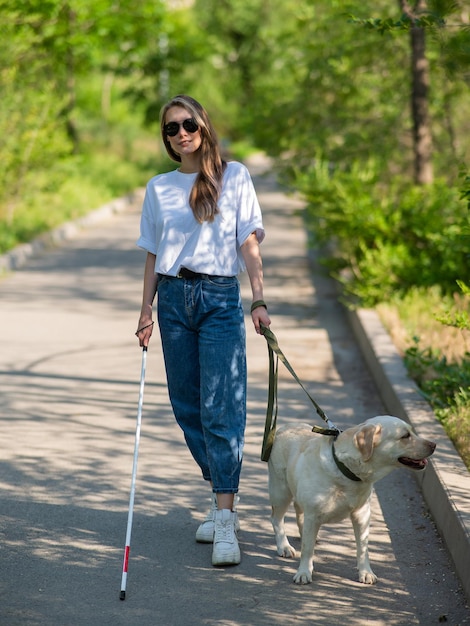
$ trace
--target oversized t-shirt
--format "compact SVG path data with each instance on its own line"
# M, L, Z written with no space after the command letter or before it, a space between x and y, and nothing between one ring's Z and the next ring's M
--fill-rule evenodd
M249 172L243 164L236 162L229 162L224 173L222 191L218 202L219 212L212 222L205 221L200 223L196 220L189 204L189 196L197 175L184 173L177 170L155 176L148 182L142 210L140 233L137 245L156 256L155 272L173 276L177 275L181 267L209 275L234 276L245 270L245 265L239 248L254 231L260 243L264 238L265 232L263 227L261 211Z

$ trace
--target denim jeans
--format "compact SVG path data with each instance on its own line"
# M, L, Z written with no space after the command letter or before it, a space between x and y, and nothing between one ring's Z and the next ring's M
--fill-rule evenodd
M212 481L213 491L217 493L237 493L239 484L246 420L246 336L238 277L208 277L189 280L159 275L158 284L158 298L157 311L165 363L169 395L175 417L184 434L187 445L205 480Z

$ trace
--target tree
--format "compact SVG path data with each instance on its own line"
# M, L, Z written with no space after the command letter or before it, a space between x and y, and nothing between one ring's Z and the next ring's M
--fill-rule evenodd
M34 172L38 173L47 166L48 175L46 185L53 186L54 164L69 156L80 152L80 130L77 120L77 101L82 83L92 83L97 76L105 86L110 84L109 76L135 73L144 55L157 44L153 34L159 29L165 9L163 2L152 0L136 0L131 4L116 0L95 0L91 3L80 0L18 0L13 3L8 0L0 0L0 24L2 39L0 50L0 88L2 95L2 106L0 110L0 159L2 163L0 174L0 218L13 219L16 199L28 176L31 184ZM82 110L90 104L82 101L80 103Z
M348 20L347 12L352 3L338 0L306 0L296 3L279 0L238 0L225 4L215 0L200 0L196 6L196 18L212 44L214 68L230 109L237 103L239 113L235 118L235 131L249 135L257 145L274 155L289 154L299 161L307 162L320 151L334 162L360 157L366 158L380 142L385 159L392 149L399 154L404 151L397 146L397 134L392 130L397 123L397 103L402 99L400 87L403 83L401 55L405 50L398 52L399 60L397 72L391 72L388 59L392 52L392 42L383 40L377 32L358 37ZM381 108L381 97L386 104ZM372 65L378 72L371 71Z
M425 29L416 22L420 15L426 12L426 0L416 0L413 7L407 0L398 0L403 14L411 22L410 33L411 59L411 106L413 130L414 162L414 176L416 184L427 184L433 182L432 145L431 122L430 120L428 98L430 79L429 63L426 56Z

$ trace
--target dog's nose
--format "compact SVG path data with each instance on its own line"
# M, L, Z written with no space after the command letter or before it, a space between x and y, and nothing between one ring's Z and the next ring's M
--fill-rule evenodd
M435 442L429 441L427 442L429 446L431 451L430 454L433 454L436 448L437 444Z

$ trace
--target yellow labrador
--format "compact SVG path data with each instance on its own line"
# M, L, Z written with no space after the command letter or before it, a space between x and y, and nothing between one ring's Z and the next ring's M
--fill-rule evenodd
M294 577L294 583L305 584L312 582L314 547L321 524L340 521L350 515L356 540L359 581L368 584L376 584L377 578L369 565L368 542L370 515L370 498L374 483L388 474L395 468L403 466L416 470L423 470L427 463L426 459L435 451L436 444L416 436L409 425L401 419L391 416L378 416L341 432L337 438L315 434L310 426L303 424L296 427L281 427L277 432L269 462L269 492L272 509L272 522L275 534L278 554L290 558L295 557L295 551L287 539L283 519L293 499L301 540L301 558L298 570Z

